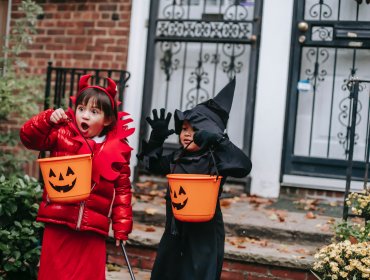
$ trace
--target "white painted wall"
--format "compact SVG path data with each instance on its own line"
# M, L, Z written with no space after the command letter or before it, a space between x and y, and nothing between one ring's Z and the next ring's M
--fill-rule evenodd
M282 155L285 110L287 90L292 22L293 14L293 0L278 1L274 0L265 0L263 9L261 39L257 85L255 115L251 157L253 165L251 176L252 176L251 194L267 197L276 197L279 195L280 185L279 180Z
M131 148L133 147L131 162L131 171L137 164L137 160L136 156L139 146L139 134L141 113L144 82L145 61L146 57L147 37L148 30L147 25L149 17L150 0L137 0L132 2L130 30L128 53L127 71L131 72L131 77L128 83L129 85L125 92L123 103L124 111L130 113L134 121L130 127L135 127L136 129L135 133L129 139Z

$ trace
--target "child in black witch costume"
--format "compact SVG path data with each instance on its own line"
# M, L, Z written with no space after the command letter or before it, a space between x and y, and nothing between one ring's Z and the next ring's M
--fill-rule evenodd
M168 129L171 116L169 112L165 118L165 110L161 108L159 118L155 109L153 111L153 119L146 118L152 129L149 141L142 143L142 151L138 156L148 170L157 174L181 173L194 174L215 174L217 169L222 178L219 194L221 194L223 185L227 176L244 177L250 173L252 165L250 159L227 138L225 131L233 98L235 86L235 77L229 84L224 87L216 97L198 105L192 109L183 112L175 110L175 133L179 134L181 149L168 155L162 156L164 140L174 132ZM182 222L175 219L172 212L170 197L167 188L166 203L166 223L165 230L160 242L151 276L151 280L213 280L220 279L223 261L225 233L220 204L218 200L214 217L209 222ZM216 166L214 166L211 154L211 148L214 155Z

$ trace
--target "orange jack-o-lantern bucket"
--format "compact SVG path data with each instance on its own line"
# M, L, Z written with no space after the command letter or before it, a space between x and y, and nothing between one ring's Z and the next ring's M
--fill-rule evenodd
M38 160L42 174L45 186L49 199L54 202L69 203L81 201L86 199L90 195L91 185L92 161L92 154L84 154L82 155L67 156L44 158Z
M203 222L211 220L214 216L218 195L220 183L222 176L214 176L198 174L169 174L167 177L169 184L171 201L173 213L177 220L188 222Z

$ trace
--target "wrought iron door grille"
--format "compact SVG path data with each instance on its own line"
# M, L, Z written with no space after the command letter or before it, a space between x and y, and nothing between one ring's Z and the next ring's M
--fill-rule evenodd
M228 127L228 132L231 138L248 154L250 153L254 108L254 99L256 79L262 0L197 0L162 0L152 1L149 31L148 50L142 119L149 115L152 109L165 107L167 111L172 112L176 109L183 111L192 108L198 104L212 97L236 75L237 85L234 97L233 108ZM171 150L177 146L178 138L173 134L166 142L166 147ZM146 122L141 121L141 137L147 137L148 129Z
M157 32L156 41L176 41L180 42L185 41L190 42L194 41L199 42L205 42L224 43L243 44L252 43L252 21L210 21L188 20L179 21L167 20L157 20Z
M333 178L345 178L346 160L348 156L348 138L351 118L349 113L350 107L349 92L346 85L350 77L356 76L362 79L370 78L370 19L370 5L359 4L355 1L339 0L335 1L323 0L295 0L292 40L293 44L292 53L292 62L290 72L290 88L288 105L284 167L284 174L319 176ZM363 93L358 101L354 156L354 179L363 177L363 166L367 129L370 118L370 105ZM360 86L359 91L367 91L364 86Z

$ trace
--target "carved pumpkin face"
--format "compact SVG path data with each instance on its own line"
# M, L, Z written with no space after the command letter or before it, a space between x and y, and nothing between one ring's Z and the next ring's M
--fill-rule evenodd
M183 187L181 185L178 191L174 190L170 187L170 192L172 205L175 209L179 210L183 209L186 205L188 201L188 198L186 193Z
M73 170L69 165L66 171L64 167L59 170L56 168L50 168L49 175L49 183L53 189L57 191L58 192L69 192L75 186L76 182L76 176Z

